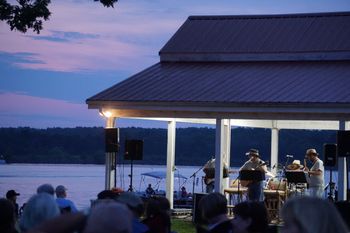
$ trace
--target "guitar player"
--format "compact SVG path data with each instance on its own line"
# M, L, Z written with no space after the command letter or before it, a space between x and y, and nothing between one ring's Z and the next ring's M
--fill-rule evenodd
M243 170L258 170L266 173L267 172L267 168L266 163L262 160L260 158L259 151L256 149L250 149L246 154L249 158L240 169L240 171ZM248 181L241 180L241 185L246 187L248 188L247 193L248 191L248 199L251 201L263 201L263 181Z

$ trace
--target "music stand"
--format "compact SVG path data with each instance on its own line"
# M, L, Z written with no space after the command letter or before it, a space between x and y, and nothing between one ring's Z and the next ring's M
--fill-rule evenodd
M292 183L296 184L301 183L307 183L306 174L305 172L301 171L286 171L286 173L285 173L288 183Z
M257 182L265 180L265 172L258 170L241 170L239 173L240 180L243 180Z
M286 171L285 173L288 183L293 184L295 184L296 196L298 192L298 188L297 184L304 184L309 182L307 182L306 173L303 171ZM301 190L300 194L303 195L303 191L305 190L299 188L299 190Z

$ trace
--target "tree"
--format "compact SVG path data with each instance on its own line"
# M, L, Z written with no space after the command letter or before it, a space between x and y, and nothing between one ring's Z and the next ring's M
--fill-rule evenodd
M43 27L43 20L45 21L49 20L51 13L48 8L51 0L17 0L17 4L12 5L6 0L0 0L0 20L5 22L10 25L11 30L17 30L21 32L26 33L28 29L32 29L39 34ZM95 2L98 1L106 7L114 7L114 4L119 0L94 0Z

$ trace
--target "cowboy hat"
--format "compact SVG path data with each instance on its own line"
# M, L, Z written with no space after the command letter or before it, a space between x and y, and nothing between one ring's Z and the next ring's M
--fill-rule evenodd
M246 151L246 155L249 156L255 156L260 157L259 152L257 149L250 149L247 153Z

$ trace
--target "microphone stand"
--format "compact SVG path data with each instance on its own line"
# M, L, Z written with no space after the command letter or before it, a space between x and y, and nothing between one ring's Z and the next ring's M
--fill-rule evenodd
M240 178L240 172L236 179L232 182L232 186L233 185L238 181L237 189L238 197L238 202L239 204L242 200L241 201L240 188L240 180L239 182ZM231 201L231 194L230 196L230 203Z
M194 177L193 178L193 181L192 194L194 198L194 194L195 184L196 174L201 170L202 170L205 165L203 166L202 166L189 177L190 178Z
M283 168L283 176L285 176L286 170L287 165L289 162L290 157L288 156L287 155L287 159L285 164Z

